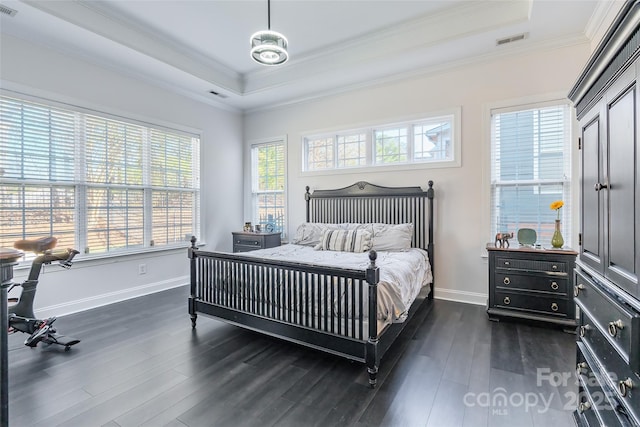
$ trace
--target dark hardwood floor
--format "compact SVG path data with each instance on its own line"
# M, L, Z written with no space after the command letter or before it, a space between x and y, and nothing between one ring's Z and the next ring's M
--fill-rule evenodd
M573 374L575 366L575 336L555 329L518 323L488 321L484 307L436 300L428 313L411 324L382 361L377 390L368 389L366 370L361 364L273 339L199 315L197 328L192 331L187 310L187 287L183 287L57 319L57 331L83 340L68 352L57 346L30 349L22 345L25 336L17 333L9 337L9 361L10 367L9 406L10 426L191 426L499 426L570 426L577 390Z

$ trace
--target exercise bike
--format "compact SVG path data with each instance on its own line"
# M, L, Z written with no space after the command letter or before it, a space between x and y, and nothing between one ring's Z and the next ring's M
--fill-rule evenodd
M13 284L8 291L17 286L23 287L19 298L8 298L8 303L16 303L9 306L8 333L22 332L30 335L23 344L34 349L39 343L63 345L66 352L73 346L81 340L62 335L57 333L53 325L57 317L50 317L46 319L36 319L33 309L33 305L40 274L43 265L47 265L57 261L60 266L67 269L71 267L73 258L80 252L74 249L68 249L60 251L53 251L58 239L54 237L45 237L40 239L30 240L20 240L13 243L16 249L32 252L38 255L32 262L28 279L22 283Z

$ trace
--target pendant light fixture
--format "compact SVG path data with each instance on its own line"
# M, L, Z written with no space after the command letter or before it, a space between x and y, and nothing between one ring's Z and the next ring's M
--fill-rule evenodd
M288 51L287 53L288 42L286 38L281 34L270 29L270 0L268 0L268 30L264 31L259 31L253 34L250 39L251 47L250 55L257 62L261 64L271 66L283 64L288 60Z

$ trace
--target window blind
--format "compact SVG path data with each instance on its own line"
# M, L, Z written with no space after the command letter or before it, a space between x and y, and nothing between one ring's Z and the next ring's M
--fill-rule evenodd
M562 226L562 232L566 242L571 242L571 197L570 190L571 170L569 116L569 108L567 104L562 104L513 110L493 110L491 116L491 211L492 233L503 232L513 232L515 237L519 228L531 228L537 231L538 238L537 243L549 248L555 225L555 219L560 218ZM556 200L562 200L565 206L557 211L551 210L549 205Z
M0 99L0 246L12 246L14 240L54 235L61 246L76 247L93 254L107 253L183 242L199 230L199 137L181 132L123 120L106 115L89 113L85 110L62 107L3 95Z
M284 141L271 142L252 145L252 186L253 208L253 221L265 230L284 233L286 228L285 184L286 180L286 149Z

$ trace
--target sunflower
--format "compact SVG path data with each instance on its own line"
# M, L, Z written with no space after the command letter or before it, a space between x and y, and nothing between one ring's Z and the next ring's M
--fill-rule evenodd
M564 202L562 200L559 200L555 201L550 204L550 209L552 210L556 210L557 212L558 218L559 220L560 213L560 209L564 206Z

